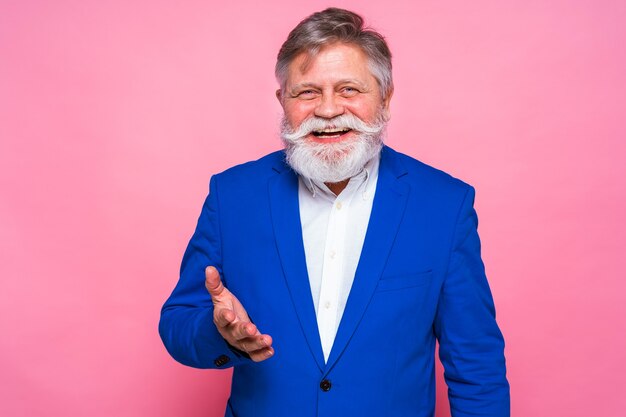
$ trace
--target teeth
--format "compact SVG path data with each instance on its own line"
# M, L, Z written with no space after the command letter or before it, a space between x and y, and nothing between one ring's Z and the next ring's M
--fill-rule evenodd
M334 133L347 132L349 129L326 128L327 129L319 130L314 131L317 133Z

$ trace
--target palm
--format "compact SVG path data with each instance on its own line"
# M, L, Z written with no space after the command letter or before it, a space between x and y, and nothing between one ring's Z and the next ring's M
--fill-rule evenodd
M271 346L272 342L272 338L268 335L262 335L251 321L245 309L238 299L224 286L217 270L213 267L207 267L205 271L206 278L205 285L211 297L213 304L213 313L214 323L221 336L232 346L249 354L251 359L255 361L261 361L267 359L273 355L274 351Z

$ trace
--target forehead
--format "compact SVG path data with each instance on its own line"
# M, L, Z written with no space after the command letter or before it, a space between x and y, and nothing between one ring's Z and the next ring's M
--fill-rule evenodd
M301 82L331 80L335 78L353 78L368 85L375 80L370 70L368 57L358 46L350 44L340 43L335 43L324 47L316 53L304 52L300 54L289 64L288 71L288 78L287 83L290 84Z

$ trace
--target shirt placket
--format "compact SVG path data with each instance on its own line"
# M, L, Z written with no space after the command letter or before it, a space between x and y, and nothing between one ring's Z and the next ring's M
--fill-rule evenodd
M324 355L326 361L330 353L338 325L338 315L339 299L343 276L343 264L345 245L346 226L349 208L349 202L347 198L342 198L343 192L334 202L329 218L322 273L322 278L317 318Z

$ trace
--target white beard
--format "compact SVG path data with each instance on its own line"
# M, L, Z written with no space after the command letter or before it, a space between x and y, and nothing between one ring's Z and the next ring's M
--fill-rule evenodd
M285 146L286 158L287 163L299 174L309 179L329 183L336 183L354 176L360 172L368 161L380 153L383 145L386 124L381 114L374 125L369 125L353 115L347 114L330 119L312 117L303 121L296 130L292 130L284 116L281 123L281 138ZM348 128L357 134L353 138L331 143L324 143L316 142L306 139L307 135L315 130L330 128Z

